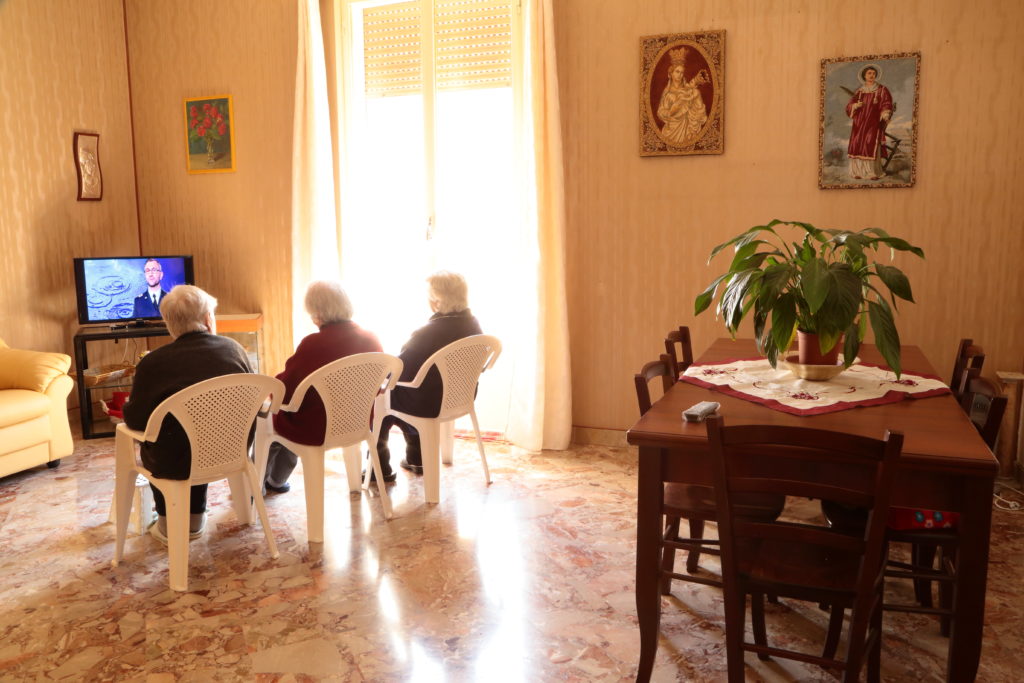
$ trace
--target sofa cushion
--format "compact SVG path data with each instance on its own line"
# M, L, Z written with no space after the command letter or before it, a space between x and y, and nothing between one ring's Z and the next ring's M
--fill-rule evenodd
M71 364L71 358L64 354L5 348L0 348L0 389L19 389L40 392L44 392L54 378L67 373Z
M48 415L52 405L51 401L43 394L32 391L14 389L10 390L0 390L0 429L42 416Z

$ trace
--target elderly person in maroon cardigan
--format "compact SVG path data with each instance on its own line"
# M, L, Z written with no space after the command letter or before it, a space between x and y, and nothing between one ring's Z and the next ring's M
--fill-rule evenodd
M290 401L296 388L308 375L328 363L353 354L383 351L376 335L361 328L352 321L352 306L349 298L338 282L323 280L313 282L308 286L305 298L305 308L320 331L304 337L292 357L286 361L285 370L276 376L285 384L286 391L283 402ZM326 426L326 412L321 398L312 388L306 395L299 409L294 412L280 412L274 416L274 428L276 432L297 443L317 446L323 443ZM276 441L270 448L264 485L268 492L284 493L291 489L288 479L297 463L297 456ZM384 465L384 475L391 471Z

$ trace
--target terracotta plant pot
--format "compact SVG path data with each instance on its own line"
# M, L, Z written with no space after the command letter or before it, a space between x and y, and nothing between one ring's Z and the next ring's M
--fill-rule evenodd
M837 364L841 338L836 343L828 352L822 354L820 350L820 344L818 334L807 333L798 330L797 334L799 363L806 365L835 365Z

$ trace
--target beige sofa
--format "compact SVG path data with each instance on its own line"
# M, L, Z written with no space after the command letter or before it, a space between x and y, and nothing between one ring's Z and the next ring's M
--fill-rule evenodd
M0 477L43 464L55 467L62 457L72 454L73 446L67 411L67 398L74 384L68 373L71 363L70 357L64 354L11 349L0 338Z

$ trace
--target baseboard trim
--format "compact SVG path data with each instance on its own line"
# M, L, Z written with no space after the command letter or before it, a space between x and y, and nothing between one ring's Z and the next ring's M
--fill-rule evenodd
M584 427L574 426L572 433L572 443L582 445L595 445L615 447L627 447L626 431L622 430L618 430Z

